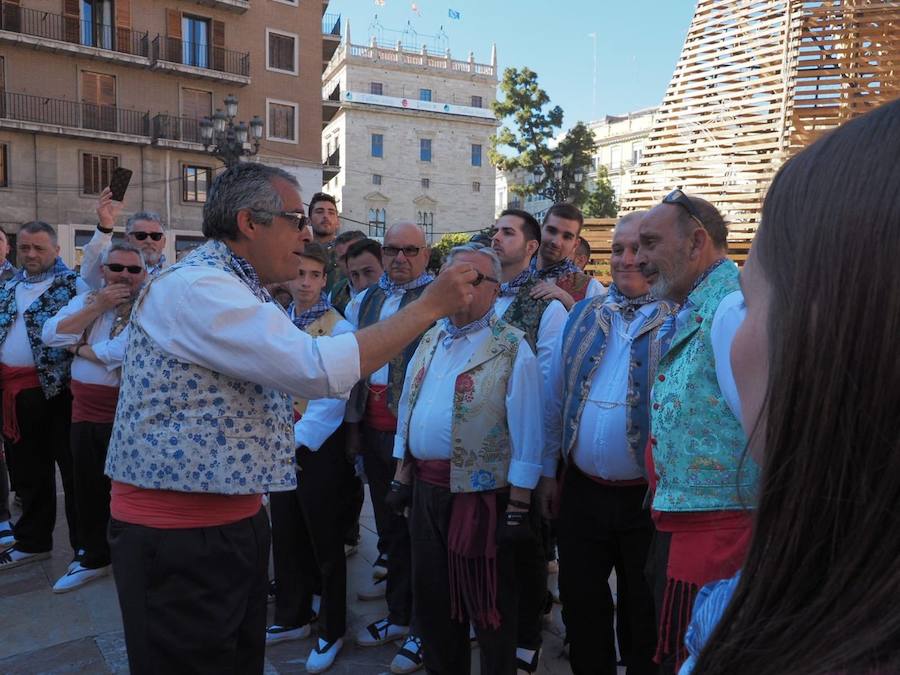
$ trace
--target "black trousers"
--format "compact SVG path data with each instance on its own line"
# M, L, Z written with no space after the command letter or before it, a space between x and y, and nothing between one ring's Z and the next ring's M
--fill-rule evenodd
M4 448L0 448L0 522L8 521L11 516L9 508L10 484Z
M83 567L96 568L110 564L109 544L106 537L110 513L110 480L104 473L107 450L112 431L112 423L72 422L71 427L71 438L78 540L85 553L82 560Z
M320 637L332 641L344 636L346 629L346 559L344 553L344 533L354 517L352 500L346 494L354 489L351 481L356 479L345 455L343 433L337 431L316 453L304 448L297 453L300 470L297 490L270 494L270 502L276 595L275 623L284 626L303 626L310 621L312 595L321 588L321 599L319 615Z
M531 517L533 530L538 536L531 540L517 543L514 547L515 573L517 581L519 598L518 611L518 629L517 646L528 650L539 650L542 644L543 615L549 592L547 586L548 574L547 569L548 553L551 525L541 518L538 504L532 499Z
M16 444L5 438L5 445L9 470L14 482L17 495L22 501L22 514L14 527L18 550L34 553L51 551L53 543L52 538L56 520L56 489L55 470L58 465L64 491L66 517L69 530L69 540L74 552L79 548L74 497L72 460L70 444L71 396L68 389L48 400L39 387L20 392L16 398L16 411L21 438Z
M652 662L656 643L656 627L653 594L644 574L653 528L649 512L642 507L647 486L612 487L598 484L570 465L564 479L558 525L558 540L560 559L559 581L563 615L570 647L570 662L574 674L616 674L614 610L608 579L612 569L616 569L620 608L619 621L628 624L627 671L629 675L656 674L657 666Z
M202 673L243 675L263 672L264 663L270 533L267 514L261 510L254 516L224 526L182 529L158 529L110 520L109 535L115 579L123 621L131 675L183 673Z
M447 489L417 480L414 485L410 524L412 540L413 586L416 603L416 626L423 643L424 662L428 673L444 675L466 675L470 672L471 650L469 636L470 622L460 622L451 618L449 585L448 540L451 508L454 497ZM518 599L513 547L501 544L497 551L497 605L501 618L501 626L496 630L475 625L480 651L481 673L496 675L514 675L516 671L516 651ZM503 517L508 495L500 493L497 498L498 519Z
M364 466L371 496L380 543L379 552L387 554L386 599L389 611L388 617L391 622L400 625L410 625L412 616L411 555L409 525L405 517L395 514L384 504L395 472L396 462L393 458L394 433L374 430L363 424L362 433Z
M354 471L350 481L350 487L346 495L349 510L353 517L345 533L344 542L346 545L355 546L359 544L360 538L360 517L365 498L365 492L364 485L361 479L355 475L355 467L351 466Z

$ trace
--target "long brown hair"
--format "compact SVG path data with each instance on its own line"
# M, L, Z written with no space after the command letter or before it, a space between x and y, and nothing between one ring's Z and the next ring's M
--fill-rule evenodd
M771 289L769 324L769 364L763 470L753 538L741 579L733 598L696 665L693 674L724 673L728 675L782 673L900 672L900 101L895 101L841 126L787 162L777 174L767 194L754 248Z

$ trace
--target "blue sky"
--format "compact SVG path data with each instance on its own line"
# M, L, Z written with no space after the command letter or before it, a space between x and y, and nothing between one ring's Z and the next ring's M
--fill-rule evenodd
M353 43L366 43L376 13L386 39L397 41L391 30L403 31L409 21L419 35L435 35L443 25L454 58L466 58L471 50L479 62L489 62L491 42L497 43L499 68L527 66L537 72L540 85L547 91L553 104L561 105L565 113L563 128L609 114L618 114L659 104L675 66L694 11L694 0L480 0L384 0L379 7L374 0L332 0L327 11L350 19ZM596 105L593 101L593 43L588 34L597 33L597 76ZM461 20L450 20L447 9L460 11ZM413 3L418 7L419 16L411 10Z

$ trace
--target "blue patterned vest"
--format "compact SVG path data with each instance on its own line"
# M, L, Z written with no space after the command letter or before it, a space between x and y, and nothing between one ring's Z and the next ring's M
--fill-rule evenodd
M69 385L73 355L64 348L55 348L44 345L41 336L44 323L60 311L77 293L76 283L78 276L76 272L69 270L56 276L48 288L23 312L27 333L44 396L48 399L62 392ZM0 345L4 342L17 317L15 283L8 282L0 290Z
M727 295L739 289L737 265L727 260L711 273L688 297L692 307L671 341L668 351L662 356L652 393L651 420L653 435L653 461L658 480L653 506L658 511L681 512L746 509L754 500L759 471L758 465L748 455L742 466L742 458L746 440L741 425L729 408L719 388L710 333L716 310Z
M575 446L581 416L590 391L594 375L603 358L613 314L617 309L609 304L604 295L580 301L572 308L564 330L562 355L564 367L562 459L566 461ZM627 398L627 422L626 431L630 451L635 461L645 475L644 449L649 435L649 406L650 390L660 356L656 335L673 308L669 303L659 301L652 313L644 322L632 343Z
M141 303L152 286L179 268L195 266L210 267L231 274L237 283L243 283L231 268L229 249L219 241L206 243L150 281L135 304L123 368L119 402L106 462L106 474L114 480L149 489L226 494L250 494L288 490L296 486L291 400L287 394L247 381L238 380L175 357L161 349L141 326Z

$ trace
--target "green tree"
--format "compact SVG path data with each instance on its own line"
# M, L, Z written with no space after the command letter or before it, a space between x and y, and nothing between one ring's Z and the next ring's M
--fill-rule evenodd
M619 207L605 166L601 165L598 167L594 190L588 194L582 208L586 217L601 218L617 217Z
M563 111L558 105L549 109L550 98L538 84L537 73L526 67L521 69L509 68L505 70L500 87L503 97L493 103L494 113L500 122L508 121L511 126L503 126L492 140L489 156L493 164L501 170L513 172L517 170L539 178L533 183L515 183L510 185L510 191L519 195L542 194L558 200L567 200L580 205L587 196L583 185L575 180L577 172L587 170L596 143L591 131L581 122L573 126L554 151L549 145L563 121ZM556 159L560 162L561 176L557 177ZM503 147L514 151L509 154L502 152Z

